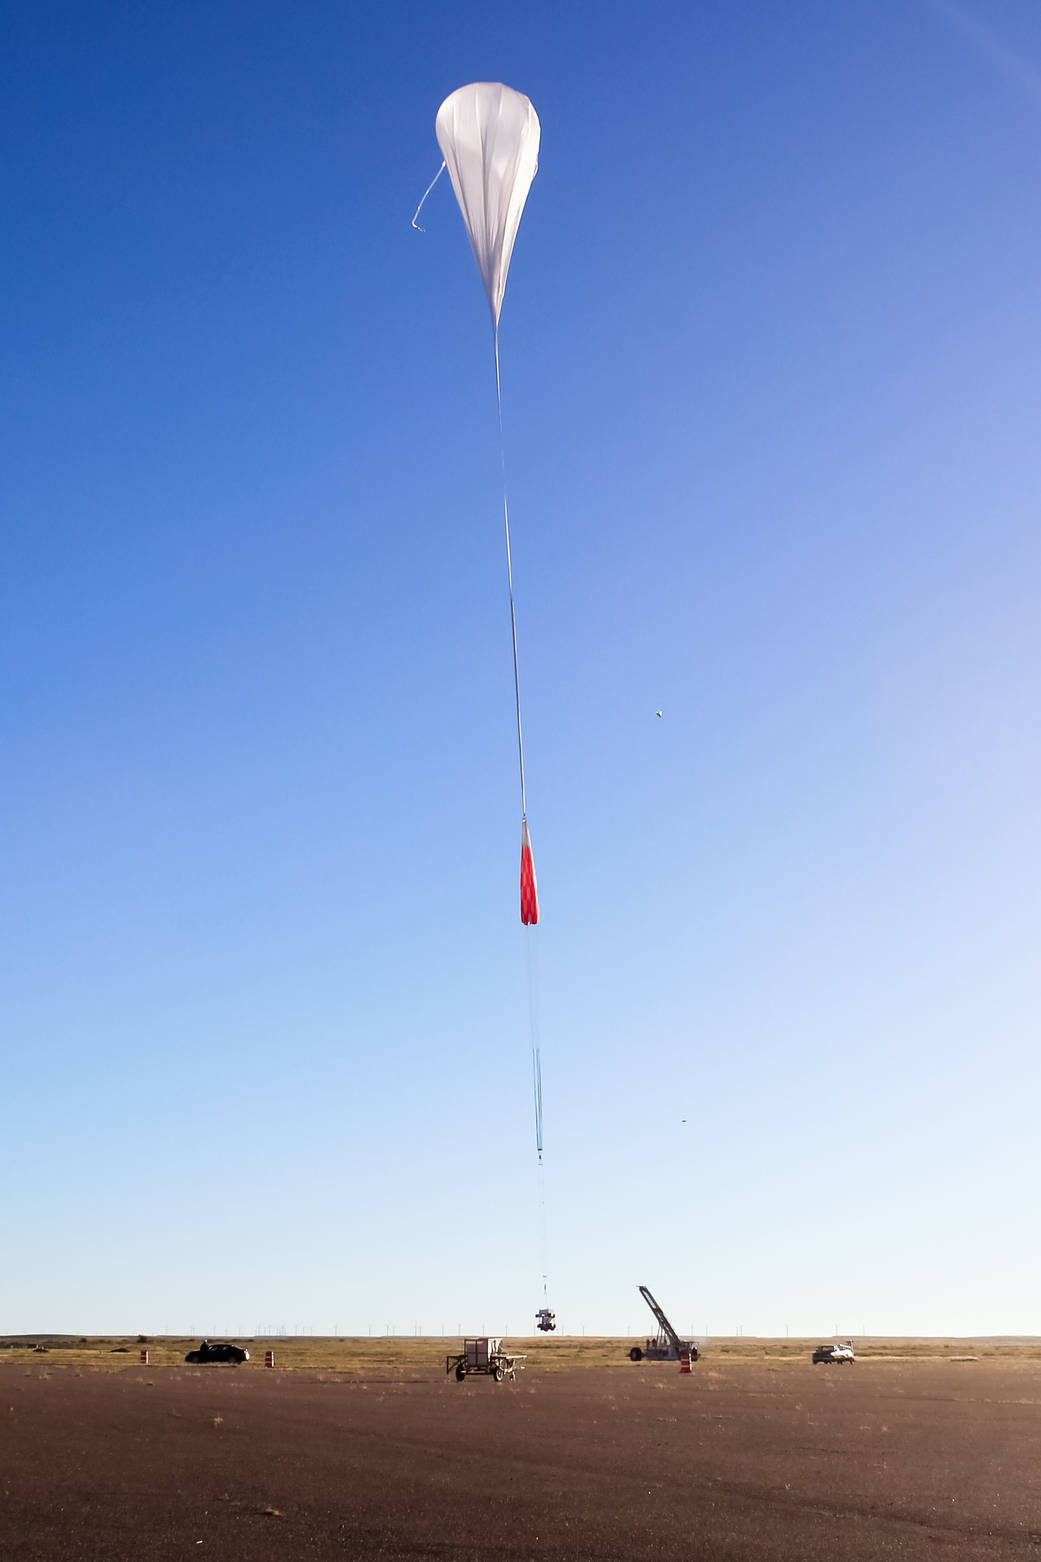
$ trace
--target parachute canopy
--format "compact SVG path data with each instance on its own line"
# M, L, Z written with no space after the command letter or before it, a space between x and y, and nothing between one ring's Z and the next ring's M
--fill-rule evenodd
M522 818L521 839L520 894L520 904L521 922L525 925L533 925L539 922L539 911L537 885L531 842L526 818Z
M443 102L436 116L435 133L457 198L491 310L493 325L497 330L513 246L529 189L537 169L541 125L528 97L500 83L474 83L456 89Z

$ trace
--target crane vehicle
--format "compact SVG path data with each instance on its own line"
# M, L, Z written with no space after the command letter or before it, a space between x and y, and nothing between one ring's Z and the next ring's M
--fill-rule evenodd
M658 1332L655 1337L646 1339L644 1347L633 1346L628 1354L634 1363L642 1360L675 1361L688 1354L692 1362L698 1360L699 1352L695 1343L682 1340L655 1298L646 1286L640 1285L638 1289L658 1323Z

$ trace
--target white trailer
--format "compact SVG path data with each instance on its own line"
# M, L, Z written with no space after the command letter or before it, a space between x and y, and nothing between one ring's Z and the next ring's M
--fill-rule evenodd
M469 1375L485 1375L493 1377L497 1383L507 1379L515 1381L518 1364L526 1360L525 1356L503 1351L501 1338L489 1337L472 1337L464 1339L462 1352L446 1356L446 1374L454 1373L457 1380L461 1382Z

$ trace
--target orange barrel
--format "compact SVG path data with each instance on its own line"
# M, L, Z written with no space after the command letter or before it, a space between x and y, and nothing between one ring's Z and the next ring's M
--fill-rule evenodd
M273 1349L268 1349L265 1353L265 1367L269 1368L273 1368L275 1364L275 1358Z
M680 1355L680 1370L681 1374L691 1374L692 1370L692 1355L688 1352Z

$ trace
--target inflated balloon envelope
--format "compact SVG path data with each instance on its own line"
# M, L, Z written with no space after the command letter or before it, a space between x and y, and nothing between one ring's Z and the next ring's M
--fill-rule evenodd
M528 97L500 83L475 83L457 89L444 100L436 116L435 132L459 205L497 329L513 247L530 186L537 170L541 125Z

